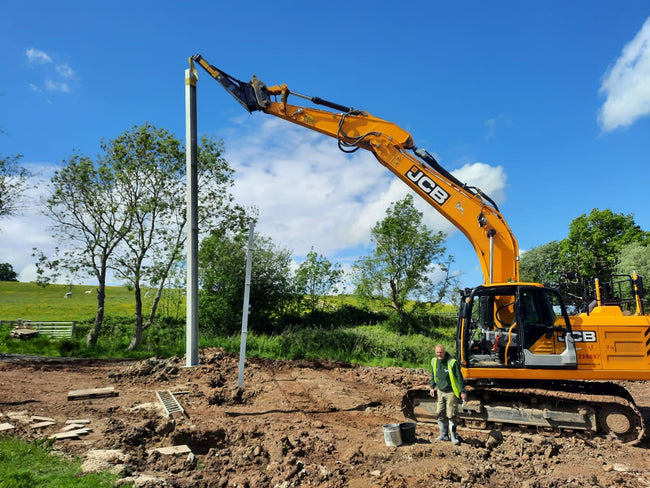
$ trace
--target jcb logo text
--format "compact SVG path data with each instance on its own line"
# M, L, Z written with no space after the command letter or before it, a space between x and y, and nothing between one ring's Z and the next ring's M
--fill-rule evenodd
M575 342L597 342L597 336L595 331L572 331L571 334ZM564 337L559 337L559 341L564 341Z
M413 182L425 193L430 196L433 201L440 205L443 205L449 197L449 194L439 186L428 176L421 170L414 165L405 175Z

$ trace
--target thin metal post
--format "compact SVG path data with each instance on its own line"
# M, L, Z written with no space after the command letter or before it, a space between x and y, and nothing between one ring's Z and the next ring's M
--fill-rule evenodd
M244 297L242 316L242 324L241 337L240 354L238 378L238 386L243 388L244 380L244 376L246 349L247 329L248 325L249 307L249 302L251 282L252 266L253 237L254 235L254 223L252 220L249 225L249 235L247 256L245 282Z
M496 234L496 230L492 229L488 231L489 243L489 284L493 284L494 270L494 237Z
M186 315L186 366L198 366L198 360L198 187L197 164L197 112L196 89L197 75L192 65L192 69L185 69L186 137L187 216L188 233L187 240L187 293L186 300L187 304Z

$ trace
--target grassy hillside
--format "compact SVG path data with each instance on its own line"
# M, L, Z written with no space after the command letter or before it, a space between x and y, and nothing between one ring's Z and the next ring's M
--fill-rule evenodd
M88 319L94 317L97 309L96 292L94 286L72 285L50 285L46 287L41 287L34 283L10 282L0 281L0 320L14 320L19 319L37 321L76 321ZM133 293L125 287L108 287L106 293L105 313L111 315L128 316L133 314L134 306ZM68 298L63 298L67 292L72 292L72 296ZM150 296L144 300L151 300Z
M82 286L50 285L44 288L32 283L0 282L0 320L9 321L19 319L37 321L77 321L73 339L52 342L46 335L27 341L10 338L8 329L0 329L0 348L1 352L86 357L137 357L183 355L185 348L185 298L180 290L166 290L159 308L160 315L154 327L148 328L137 351L124 353L133 333L134 302L133 293L125 287L108 287L105 307L106 317L97 345L88 349L85 339L96 313L96 293L94 287ZM389 323L370 326L360 318L360 323L345 323L345 327L311 325L298 328L289 327L280 334L268 336L248 332L248 355L276 359L303 359L324 358L369 365L419 367L426 367L437 342L441 342L452 351L454 346L455 322L453 317L431 317L420 334L406 335L397 334ZM240 335L216 336L207 328L200 328L200 347L220 346L232 353L240 350ZM360 305L354 296L338 296L331 299L339 304ZM146 310L154 296L151 290L144 298ZM438 312L446 315L453 307L440 306ZM69 298L64 298L67 292L73 293Z

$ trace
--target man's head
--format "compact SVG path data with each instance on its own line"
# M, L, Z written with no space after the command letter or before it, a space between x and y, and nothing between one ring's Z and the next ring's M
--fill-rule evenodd
M446 355L446 351L443 345L439 344L438 344L435 349L436 357L439 359L444 359L445 355Z

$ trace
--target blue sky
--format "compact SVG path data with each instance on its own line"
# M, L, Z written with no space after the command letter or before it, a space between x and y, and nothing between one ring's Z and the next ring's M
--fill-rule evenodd
M191 55L197 53L238 79L249 80L254 73L268 85L287 83L290 89L358 108L400 125L459 178L482 188L496 200L523 250L566 237L571 220L596 208L633 215L640 227L650 231L650 207L647 203L650 123L650 7L647 1L518 1L400 2L375 1L281 2L166 1L58 2L1 0L0 5L0 155L24 154L22 162L44 179L76 150L91 157L100 153L100 140L109 140L146 121L185 138L184 73ZM291 249L299 262L311 247L348 268L358 254L368 252L369 228L382 217L388 204L404 196L407 190L368 154L342 155L334 141L259 113L250 116L205 73L198 71L198 131L224 139L227 158L235 169L235 196L242 203L260 208L259 231ZM0 262L10 262L23 280L33 279L31 248L52 249L46 220L40 216L35 198L22 216L0 220ZM463 287L482 281L477 258L465 238L421 202L428 226L448 232L447 249L454 256Z

